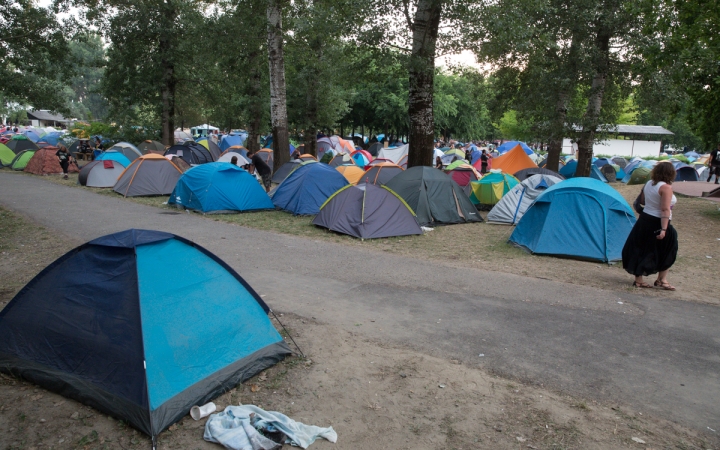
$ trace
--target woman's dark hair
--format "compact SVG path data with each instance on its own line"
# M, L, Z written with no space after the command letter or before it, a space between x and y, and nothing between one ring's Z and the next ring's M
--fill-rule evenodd
M672 163L668 161L662 161L655 165L651 172L650 176L653 182L653 186L662 181L668 184L672 184L676 177L676 171Z
M59 143L57 146L58 149L61 150L65 151L66 152L68 151L67 147L64 145Z

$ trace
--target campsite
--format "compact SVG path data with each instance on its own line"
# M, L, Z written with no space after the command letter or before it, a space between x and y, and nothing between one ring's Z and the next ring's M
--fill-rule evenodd
M0 38L0 450L258 450L305 449L720 450L720 114L718 2L539 0L312 0L162 1L4 0Z
M281 331L289 346L294 338L307 357L291 356L239 385L211 394L218 408L243 402L282 411L305 422L334 427L343 439L336 444L316 442L317 447L356 448L376 433L371 424L386 429L385 418L395 416L391 441L378 444L378 448L433 448L437 446L515 448L523 439L540 448L602 448L631 445L638 429L643 430L641 438L665 445L700 442L708 437L650 412L625 410L609 397L567 395L557 383L537 383L497 368L488 372L461 352L450 358L403 340L400 344L383 330L383 316L355 317L344 326L327 317L302 315L303 307L280 310L282 325L272 316L273 326ZM373 255L433 262L450 270L495 273L497 278L519 276L614 292L622 298L635 296L620 265L531 254L508 243L514 227L489 222L495 210L477 211L478 220L420 230L413 208L399 195L406 181L396 182L395 190L381 186L348 184L341 171L313 161L298 164L282 182L318 193L318 179L300 169L328 169L339 177L327 194L327 205L307 194L287 197L292 209L323 207L320 215L294 214L254 200L246 206L216 203L226 197L207 189L222 186L224 176L244 198L267 198L258 182L242 169L223 163L205 163L183 175L168 159L149 154L136 159L130 167L156 162L173 169L173 194L124 196L124 191L82 185L92 179L86 174L71 174L68 179L46 175L42 181L112 204L129 202L172 221L189 214L188 219L241 229L247 227L308 242L323 243ZM29 448L41 443L57 448L130 448L147 445L149 438L132 425L22 381L3 376L0 397L6 405L18 400L29 406L13 410L13 419L1 425L16 439L9 445ZM681 254L673 272L679 290L672 301L717 304L712 276L714 261L704 253L715 244L710 237L719 219L714 202L683 196L676 209L677 219L674 223L681 233ZM11 232L2 245L10 250L2 269L12 281L3 287L3 305L42 267L73 246L71 241L57 241L47 236L47 228L30 225L27 220L4 209L2 216ZM158 448L213 447L201 441L202 425L186 416L158 436ZM372 223L373 211L384 211L388 206L407 215L407 233L388 238ZM498 203L519 184L500 177L498 183L491 181L489 195L475 189L478 201L487 196ZM366 228L356 228L339 214L342 206L359 200L363 206L360 215L368 218ZM528 295L528 300L568 308L597 308L592 302ZM630 203L636 194L636 186L590 180ZM450 181L450 198L471 198L450 178L437 178ZM627 300L618 302L623 314L640 312ZM100 162L103 171L115 172L117 161ZM33 181L31 173L14 171L10 177ZM471 202L452 208L467 218ZM662 291L641 292L648 299L663 297ZM425 215L433 221L445 214L431 209ZM412 176L409 181L442 173L428 168L427 175ZM554 178L549 185L563 186L561 178ZM524 180L542 180L546 175L534 175ZM138 179L140 187L158 185ZM231 208L248 213L222 214ZM507 292L491 294L515 296L508 287ZM428 402L439 406L427 411ZM31 414L37 421L24 423ZM331 275L331 265L321 270ZM434 193L438 188L423 182ZM467 239L474 234L483 239Z

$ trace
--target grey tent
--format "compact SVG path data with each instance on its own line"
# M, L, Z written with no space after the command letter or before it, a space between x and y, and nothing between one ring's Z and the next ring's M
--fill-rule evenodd
M605 177L608 182L616 182L617 180L617 173L614 167L610 164L604 164L600 169L601 172Z
M513 174L519 181L523 181L531 176L541 174L548 175L559 178L562 180L565 179L562 175L548 169L539 167L534 167L530 168L524 169Z
M399 195L415 211L419 225L430 226L471 222L483 222L477 210L463 190L445 173L432 167L415 166L395 176L385 185Z
M380 238L411 235L421 235L422 231L411 209L395 192L383 186L378 187L372 184L362 184L358 185L349 185L337 191L322 206L312 223L330 230L362 239Z
M332 167L338 167L342 165L352 163L352 160L349 155L344 153L340 153L340 154L335 155L332 159L328 164Z
M113 150L123 154L126 157L132 162L139 157L142 156L142 152L138 148L132 144L127 142L120 142L107 149L107 151Z
M624 169L627 166L628 162L624 157L618 156L616 156L612 158L612 162L617 165Z
M112 188L116 183L118 179L126 168L120 163L113 160L101 160L91 162L82 167L79 174L78 181L82 186L101 188Z
M286 163L277 170L277 172L273 173L272 182L277 184L282 183L283 180L302 164L303 161L297 159L295 160L291 160Z
M499 223L511 225L517 224L527 210L535 201L537 197L541 194L549 187L562 181L562 177L544 174L537 174L531 176L512 188L508 193L504 195L496 205L489 212L487 218L488 223Z
M367 183L377 185L384 185L390 180L398 174L405 170L399 166L398 166L390 162L388 163L381 163L370 167L360 179L360 183Z
M375 142L369 146L367 150L373 157L377 157L379 152L384 148L383 144L379 142Z
M126 197L164 195L170 195L182 173L182 172L174 163L162 156L150 153L140 157L131 164L119 178L114 187L114 191Z
M163 144L157 141L151 140L146 140L137 145L137 147L143 154L152 153L163 154L167 148Z
M172 145L165 153L165 155L176 155L183 160L189 165L195 165L213 162L212 156L208 150L201 145L191 141L184 144Z

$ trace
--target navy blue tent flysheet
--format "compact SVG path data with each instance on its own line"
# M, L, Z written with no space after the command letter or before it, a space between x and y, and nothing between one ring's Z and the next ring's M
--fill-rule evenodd
M174 234L144 230L129 230L93 240L69 252L47 267L23 288L0 313L0 370L22 377L38 385L89 405L104 413L123 420L153 437L188 413L193 405L204 403L283 359L291 352L268 318L268 307L253 289L230 267L207 250Z
M272 201L277 208L291 212L296 215L314 215L319 212L320 208L331 195L340 189L349 184L346 178L334 168L313 160L305 162L295 170L271 193Z

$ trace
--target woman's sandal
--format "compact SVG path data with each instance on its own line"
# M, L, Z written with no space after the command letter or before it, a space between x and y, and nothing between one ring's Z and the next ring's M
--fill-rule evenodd
M654 284L655 287L660 287L665 290L674 291L677 289L666 281L655 280Z
M632 286L636 288L652 288L652 286L644 282L640 282L634 281L633 282Z

